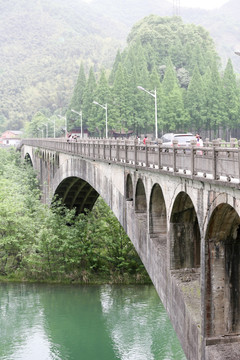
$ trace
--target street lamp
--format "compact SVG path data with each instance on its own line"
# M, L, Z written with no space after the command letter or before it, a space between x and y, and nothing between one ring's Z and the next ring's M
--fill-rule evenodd
M42 139L44 137L43 133L43 129L37 128L38 131L42 131Z
M147 90L140 86L137 86L138 89L144 91L150 95L154 97L155 101L155 137L157 141L158 138L158 132L157 115L157 96L156 89L155 87L154 93Z
M56 137L55 134L55 117L54 120L51 120L49 117L48 119L49 121L53 123L54 139Z
M66 116L64 117L61 115L59 115L57 116L65 120L65 135L67 138L67 117Z
M78 114L80 116L81 126L81 139L83 137L83 133L82 122L82 111L78 112L73 109L71 109L72 112Z
M48 124L43 124L46 128L46 138L48 138Z
M105 106L98 103L99 102L93 101L93 103L103 108L104 110L105 108L106 114L106 138L108 138L108 123L107 120L108 122L107 115L107 104L106 102Z

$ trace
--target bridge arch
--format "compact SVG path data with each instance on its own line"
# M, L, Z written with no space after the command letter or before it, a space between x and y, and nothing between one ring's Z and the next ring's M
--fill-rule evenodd
M61 199L64 205L71 209L75 208L77 214L82 213L87 209L90 210L92 209L99 195L97 191L86 181L78 177L74 176L71 176L64 179L58 186L55 191L55 196Z
M207 228L205 242L206 249L205 276L206 285L205 306L206 310L205 315L206 332L207 336L216 336L237 333L240 331L240 244L240 219L236 210L230 205L226 203L221 203L216 206L211 215Z
M159 184L156 183L152 188L150 197L149 212L149 232L151 237L167 238L167 217L165 201L162 190Z
M130 174L127 174L126 183L126 200L128 201L132 201L133 199L133 183L132 178Z
M197 268L200 267L200 255L201 241L199 225L197 216L195 208L191 199L189 195L185 192L181 191L175 199L172 210L170 218L170 245L171 251L170 255L171 261L171 269Z
M33 167L33 164L32 159L29 153L26 153L24 157L24 160Z
M141 178L139 178L137 182L135 194L135 212L138 213L147 213L147 201L145 189L143 182Z

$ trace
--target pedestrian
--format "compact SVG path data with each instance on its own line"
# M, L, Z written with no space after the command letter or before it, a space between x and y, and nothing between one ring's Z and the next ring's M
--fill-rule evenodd
M67 142L69 143L71 139L71 134L69 132L67 135Z
M197 132L195 136L197 141L197 146L199 146L199 142L200 136Z
M143 144L146 145L147 138L146 134L143 140Z
M203 142L202 137L198 134L196 134L197 144L198 147L203 147ZM197 151L197 154L202 155L203 155L203 152L201 151Z

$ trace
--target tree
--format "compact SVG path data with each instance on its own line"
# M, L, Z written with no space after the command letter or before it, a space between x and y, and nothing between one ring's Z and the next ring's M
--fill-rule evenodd
M99 106L94 105L94 117L90 117L88 124L89 124L90 128L96 128L99 136L106 136L105 132L106 126L106 110ZM108 108L109 99L109 95L110 95L108 83L104 69L103 71L102 69L99 81L96 88L94 100L105 107L106 103Z
M119 64L122 60L122 58L120 50L118 49L114 62L109 78L109 84L112 85L113 85L115 78L115 77Z
M226 128L235 129L239 124L239 120L240 96L239 89L237 86L236 76L233 70L233 68L231 60L229 59L226 66L223 77L223 97L224 101L225 113L224 127Z
M131 113L132 107L131 100L132 98L131 87L129 83L129 77L125 68L121 63L119 63L114 82L112 91L113 95L112 117L113 125L112 123L113 128L119 132L123 130L127 131L131 125Z
M196 65L190 82L188 88L186 95L185 104L190 116L191 122L191 129L195 131L200 132L204 129L205 125L205 120L206 116L205 109L205 94L203 85L203 81L201 76L197 65Z
M171 59L168 59L167 66L164 78L162 83L163 93L163 109L162 113L163 123L163 127L168 131L172 131L181 130L186 131L189 125L189 116L187 112L184 107L183 98L183 94L179 86L175 71L172 64Z
M83 105L84 93L86 86L86 79L84 70L83 63L81 63L78 77L77 82L74 88L74 92L69 106L66 115L68 119L70 129L72 127L79 126L80 124L79 114L74 113L70 110L73 109L78 112L79 112L83 109Z
M95 130L96 132L96 123L94 122L95 110L96 112L95 104L93 107L93 101L95 100L96 86L96 81L93 69L91 66L89 73L88 79L87 80L86 89L83 96L83 120L87 126L89 131L94 133Z
M219 132L220 126L224 125L224 120L226 116L225 107L224 109L223 88L222 80L218 71L218 70L216 61L213 61L209 70L204 77L204 81L205 93L206 94L205 99L205 106L207 117L207 123L208 129L212 129L214 132L214 136L219 136Z

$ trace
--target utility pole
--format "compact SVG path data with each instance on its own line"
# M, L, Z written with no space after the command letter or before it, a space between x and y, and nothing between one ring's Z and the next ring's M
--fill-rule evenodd
M180 0L173 0L173 16L180 16Z

